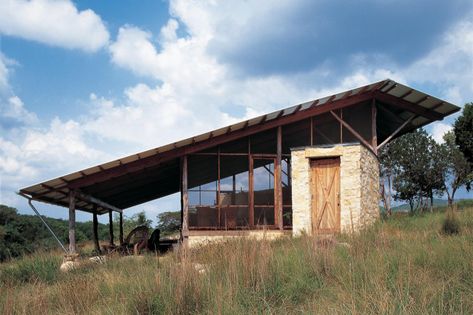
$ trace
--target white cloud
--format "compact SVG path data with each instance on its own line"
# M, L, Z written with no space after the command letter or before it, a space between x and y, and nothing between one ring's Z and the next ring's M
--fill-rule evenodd
M440 122L436 122L432 124L432 130L431 132L432 136L437 143L443 143L444 141L443 137L445 134L446 133L452 130L453 128L451 125Z
M0 92L1 92L7 89L8 85L8 69L4 61L4 59L5 59L1 53L0 54Z
M85 132L78 122L70 120L65 122L55 117L48 127L42 128L27 126L20 127L15 130L13 139L8 139L8 135L0 137L0 204L9 201L12 206L18 205L18 199L13 193L23 187L55 176L59 176L106 160L112 157L105 152L95 149L88 144Z
M4 102L0 102L0 116L17 121L22 123L29 124L33 124L39 121L35 113L30 112L26 110L22 101L18 96L15 95L10 97Z
M72 2L68 0L2 0L0 3L0 34L14 36L47 44L72 49L80 49L87 52L93 52L107 45L109 38L109 34L106 27L100 17L93 11L89 9L79 12Z
M436 85L442 93L441 97L446 97L449 101L454 102L460 105L473 99L473 14L471 14L464 20L460 21L455 25L446 31L439 45L422 58L415 62L410 67L401 70L410 81L419 84L428 83Z
M216 37L223 38L227 32L235 32L255 11L238 8L229 11L224 3L222 8L212 1L204 2L172 1L170 7L172 17L156 34L130 25L121 26L115 41L109 46L111 63L156 81L155 84L137 84L125 89L122 96L106 98L97 93L91 93L89 100L91 108L80 121L63 121L57 118L44 128L30 127L22 129L21 136L13 140L0 137L0 165L15 185L8 189L18 188L25 185L112 158L161 145L290 105L328 95L388 77L398 81L416 86L425 82L436 85L442 96L452 101L461 100L473 96L472 75L472 47L470 43L471 25L465 20L446 33L442 42L428 54L408 67L402 68L388 62L374 62L372 56L360 54L352 57L351 71L346 75L334 78L334 73L330 66L324 65L302 72L292 74L251 77L241 77L234 69L216 59L209 51L210 42ZM432 133L437 140L450 126L443 121L432 126ZM177 30L185 30L188 34L184 37L177 36ZM264 31L260 29L269 26L259 25L253 32ZM0 63L0 85L2 76L2 69Z

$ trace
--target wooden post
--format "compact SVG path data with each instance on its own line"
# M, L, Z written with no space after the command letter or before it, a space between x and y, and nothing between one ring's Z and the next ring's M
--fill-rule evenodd
M275 209L276 213L275 218L277 218L276 224L281 231L283 228L283 212L282 189L282 178L281 174L282 160L282 128L280 125L277 130L277 156L276 161L274 178L275 182L275 190L276 188L275 195Z
M235 205L236 197L236 177L234 173L232 176L232 191L231 204L234 205Z
M183 212L184 207L183 202L183 191L182 180L183 176L182 167L182 159L181 157L180 166L180 178L179 182L180 188L180 202L181 210L180 217L181 221L180 228L180 240L183 241L183 221L184 223L183 216Z
M109 242L110 246L114 246L114 239L113 222L112 212L110 209L109 214L109 238L110 236Z
M188 232L188 212L189 208L188 201L188 169L187 156L183 156L181 159L181 164L182 176L181 180L182 194L182 232L181 230L183 242L184 241L185 243L189 233Z
M119 215L119 240L121 247L124 243L123 228L123 212L120 212Z
M99 254L101 254L100 245L99 246L98 235L98 225L97 210L97 206L94 206L93 219L93 239L95 251Z
M220 229L221 223L221 195L220 197L221 189L220 177L221 175L221 165L220 146L218 147L217 156L217 204L217 220L218 218L217 224L217 228Z
M377 155L377 150L378 152L377 145L377 116L376 99L374 98L372 99L371 110L371 123L372 143L372 147L375 154Z
M248 199L249 206L248 204L249 217L249 219L248 217L250 229L254 227L254 193L253 172L253 160L251 152L251 141L249 137L248 144L248 159L249 180L248 184L249 188L249 201Z
M74 254L76 253L76 249L75 228L75 201L76 191L74 190L70 190L69 193L69 252L70 254Z
M313 117L310 117L310 145L313 146L314 144L314 137L313 132L314 134L313 121Z

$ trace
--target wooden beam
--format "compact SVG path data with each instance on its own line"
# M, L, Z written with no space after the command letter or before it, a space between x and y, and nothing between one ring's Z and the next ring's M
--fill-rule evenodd
M378 150L388 143L391 139L397 135L403 128L415 118L419 116L415 115L413 115L400 126L388 137L380 144L377 146L377 150Z
M396 106L405 110L427 118L434 121L441 120L443 119L443 115L439 113L423 107L414 103L412 103L403 99L387 94L377 92L375 95L376 100L384 102L394 106Z
M249 181L249 195L248 193L249 198L248 202L249 204L248 208L249 216L249 224L250 228L254 228L254 186L253 177L254 173L253 166L253 158L251 152L251 141L249 138L248 145L248 163L249 169L248 167L249 173L248 171Z
M100 247L98 239L98 224L97 211L97 207L95 204L95 210L93 213L93 238L94 248L98 255L99 254L100 256L101 252Z
M255 225L255 197L254 192L253 173L253 157L250 153L248 156L248 198L249 196L248 205L248 219L250 227L252 229Z
M385 93L388 93L389 92L397 86L397 83L393 84L386 90L381 92Z
M221 158L220 145L217 150L217 200L217 215L218 221L217 225L220 229L221 221L221 182L220 184L221 176Z
M188 161L187 154L181 158L182 178L181 176L182 198L182 232L181 230L183 240L185 243L189 234L189 228L188 224L189 222L189 218L188 187Z
M112 211L115 211L121 213L122 211L122 209L120 209L101 200L92 196L86 194L82 192L78 191L77 194L77 198L100 206L104 208L106 208Z
M420 104L428 99L430 97L427 95L423 97L422 98L415 102L415 104Z
M74 254L77 252L76 248L75 227L75 203L76 191L72 190L69 193L69 254Z
M77 188L87 186L140 170L150 166L154 166L159 164L179 157L183 155L190 154L227 142L251 135L256 133L274 128L280 125L288 124L294 122L327 112L352 105L372 99L372 93L365 93L347 97L346 99L333 101L332 103L301 110L291 115L283 116L277 120L274 119L261 124L254 125L244 129L237 130L227 135L225 134L201 141L193 145L188 145L164 152L157 156L156 155L148 157L108 169L102 172L98 172L69 182L68 187Z
M119 214L119 240L121 247L124 243L123 226L123 214L121 211Z
M376 155L377 155L377 113L376 100L374 97L371 104L371 135L372 141L371 145Z
M313 117L310 117L310 145L313 146L314 144L314 134Z
M381 90L392 81L388 80L384 80L382 81L381 81L372 87L371 91L380 90Z
M280 230L284 229L283 228L283 212L282 189L282 178L281 174L282 166L282 128L280 125L277 130L277 153L274 178L275 182L275 188L276 190L275 195L276 199L275 201L276 223Z
M113 220L112 211L111 210L108 212L109 216L109 242L110 246L114 246L114 237L113 224Z
M347 123L340 118L335 112L331 111L331 114L346 128L363 144L369 149L376 155L377 155L376 152L370 144L357 132Z
M411 89L409 90L405 93L400 96L398 97L402 99L403 99L414 92L414 91L415 90Z

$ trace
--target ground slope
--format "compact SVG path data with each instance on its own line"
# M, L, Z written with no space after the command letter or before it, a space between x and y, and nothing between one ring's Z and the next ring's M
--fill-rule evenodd
M440 232L445 213L440 212L416 216L400 216L382 221L359 235L353 237L343 236L332 242L325 242L305 237L274 242L236 241L206 247L196 251L181 252L158 258L150 255L143 258L111 259L104 265L95 265L82 268L63 275L57 270L62 258L56 254L46 253L0 265L0 309L3 313L120 314L138 313L143 314L173 314L214 313L229 314L254 313L402 313L408 314L431 313L473 313L473 207L457 213L462 228L460 235L446 236Z

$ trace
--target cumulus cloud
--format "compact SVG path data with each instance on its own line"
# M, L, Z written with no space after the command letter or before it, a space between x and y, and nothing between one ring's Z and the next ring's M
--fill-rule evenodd
M23 129L17 141L1 137L3 150L0 154L4 164L4 171L14 177L22 167L25 173L15 183L31 183L33 178L43 179L111 158L161 145L287 106L349 89L388 77L415 87L420 84L433 85L446 100L460 102L473 96L471 70L473 66L471 38L473 18L469 17L434 36L438 40L434 48L424 50L420 56L408 64L402 64L387 54L373 50L348 52L344 63L348 70L342 75L331 62L307 62L289 42L285 50L281 51L263 41L254 41L270 32L287 34L283 28L289 24L267 25L268 21L253 23L260 16L288 16L289 2L279 2L270 8L249 0L243 4L207 2L194 2L175 0L170 3L171 17L160 30L150 31L131 25L125 25L120 28L116 38L109 47L110 59L113 64L146 78L146 83L139 83L125 89L122 95L104 97L97 91L89 96L90 110L79 120L63 121L57 118L44 128L32 127ZM294 59L307 66L296 71L286 71L283 61L274 58L269 60L280 71L245 71L253 64L247 63L241 64L233 62L226 51L216 49L217 42L220 47L234 47L236 52L249 49L265 52L267 56L285 53L285 60ZM434 124L431 131L438 140L449 127L447 122ZM289 28L296 38L301 31ZM303 44L308 38L298 38ZM219 43L224 39L235 42ZM44 157L44 161L36 159Z
M4 0L0 2L0 34L14 36L47 44L72 49L79 49L88 52L93 52L107 45L109 38L109 34L107 29L100 17L93 11L89 9L81 11L78 11L74 4L68 0Z
M471 2L460 0L446 2L441 0L431 1L427 0L411 1L386 1L364 0L355 2L337 1L286 0L274 1L269 5L258 0L217 2L213 1L203 1L195 2L176 0L171 2L171 12L186 24L191 36L200 36L205 33L210 35L209 52L223 62L233 66L233 70L245 75L262 75L299 72L303 72L329 62L332 68L342 75L350 73L350 60L353 55L369 51L371 55L383 55L400 65L406 66L436 46L437 40L447 26L460 18L473 7ZM423 16L420 24L418 16Z
M111 158L107 153L94 148L88 142L85 132L78 122L70 120L64 122L58 118L54 118L47 127L24 126L18 127L12 132L13 136L4 135L0 136L0 203L8 203L13 206L18 205L18 199L14 193L20 188L55 176L59 176L74 171L78 168L84 168Z
M437 143L443 143L444 141L443 137L445 134L446 133L452 130L453 128L451 125L443 123L444 122L435 122L432 126L432 136Z
M404 70L405 75L412 81L419 83L429 83L435 85L438 89L443 91L445 97L451 101L460 104L470 101L473 97L473 12L466 20L461 20L446 31L439 42L438 46Z
M30 112L25 109L23 102L18 96L15 95L8 98L5 103L0 103L0 117L3 117L0 121L9 120L26 124L32 124L37 123L38 119L35 113Z
M8 86L8 70L6 65L4 61L4 57L0 52L0 92L4 91Z

